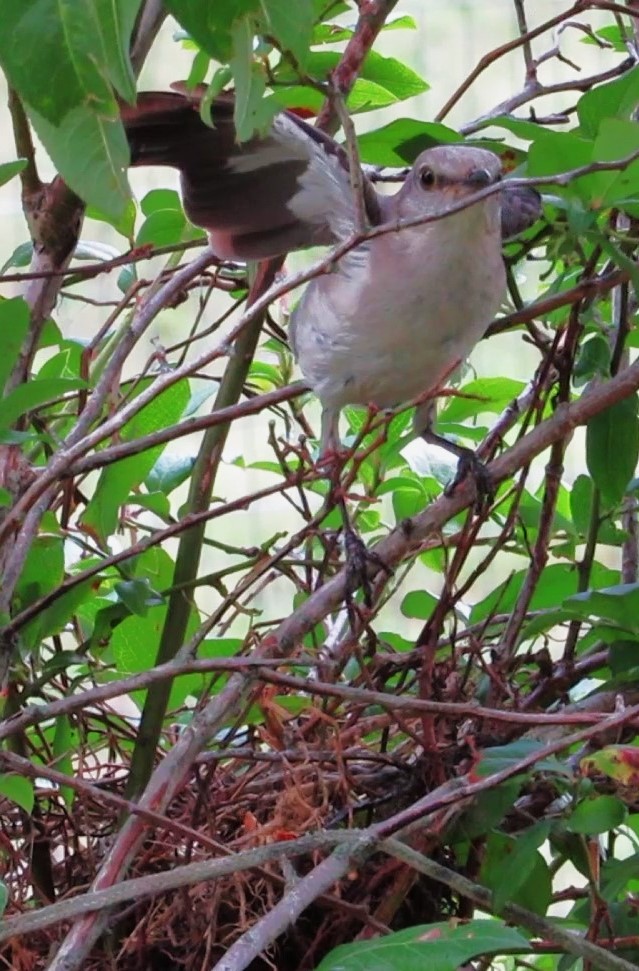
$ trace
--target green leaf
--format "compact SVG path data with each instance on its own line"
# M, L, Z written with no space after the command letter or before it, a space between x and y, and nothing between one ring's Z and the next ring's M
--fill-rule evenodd
M574 525L579 534L584 537L589 533L594 491L594 486L592 481L587 475L581 474L575 480L570 495L570 505L571 513Z
M547 838L550 831L550 823L544 823L534 825L515 838L499 833L490 834L487 843L487 850L480 873L480 881L493 891L493 904L495 912L500 913L506 903L515 903L528 908L541 915L545 914L552 897L552 883L547 865L538 849Z
M637 395L633 394L618 402L592 418L588 423L586 435L586 459L588 470L600 492L606 509L613 508L620 502L635 471L639 454L639 426L637 418Z
M24 608L58 587L64 578L64 546L62 537L58 535L52 535L44 532L33 541L21 572L16 588L16 607Z
M361 161L365 163L386 166L400 166L412 164L418 155L426 149L438 144L460 142L460 135L455 131L442 124L422 122L408 118L401 118L373 131L365 133L357 138Z
M588 164L592 161L593 146L591 141L569 132L557 132L540 130L530 148L528 158L528 175L532 177L554 175ZM593 199L601 199L609 182L608 173L601 172L588 175L574 180L565 187L553 187L553 191L560 195L575 196L588 206Z
M440 412L439 419L442 423L451 422L462 422L479 414L487 413L498 414L518 396L525 387L524 382L505 377L493 377L474 380L466 383L458 389L459 393L450 397L446 405Z
M530 605L531 610L544 610L564 606L565 599L577 593L578 578L572 565L552 564L545 568L537 584ZM511 575L507 580L500 584L481 601L474 605L471 611L470 622L474 624L484 620L494 613L507 613L513 609L522 586L528 574L528 570L521 570ZM611 570L595 562L591 578L592 585L602 587L614 584L618 579L618 572Z
M579 119L581 132L588 138L594 138L598 135L601 121L616 118L629 119L639 100L639 67L634 67L620 77L606 83L596 85L582 95L577 104L577 114Z
M400 608L405 617L414 618L425 620L430 617L438 602L437 598L423 590L415 590L406 594L402 601Z
M163 605L150 608L145 616L135 615L126 618L116 627L111 636L111 646L115 660L117 672L120 677L149 670L156 664L157 652L168 609ZM187 674L176 678L172 683L168 708L173 710L181 706L188 695L199 696L210 677L199 674ZM192 611L185 637L185 641L197 630L198 620L196 614ZM137 691L131 696L141 708L146 692Z
M154 212L144 221L136 237L136 246L142 246L148 244L155 246L173 245L182 241L188 222L181 208L179 209L165 209Z
M78 743L78 732L72 725L67 716L62 715L56 718L53 745L54 762L56 770L73 778L74 772L72 754L76 751ZM75 791L72 787L60 785L60 793L68 809L74 802Z
M61 3L57 0L4 0L2 7L2 30L0 34L0 61L12 87L51 126L59 126L68 114L83 105L92 105L98 114L117 117L117 107L105 74L104 53L95 4L77 4Z
M81 605L94 596L94 581L89 579L73 587L60 596L56 596L52 603L39 612L34 618L25 625L22 631L22 637L25 645L35 648L45 637L61 633ZM62 574L58 581L53 589L57 588L62 581ZM48 591L43 590L41 595Z
M231 28L231 35L233 48L230 63L235 83L234 120L238 142L248 141L256 131L265 130L279 108L273 98L265 100L266 78L261 65L256 62L253 53L254 32L250 17L245 17L236 21Z
M0 919L4 913L9 897L9 893L5 883L0 881Z
M102 471L94 493L87 506L81 520L83 526L90 529L103 541L115 531L119 508L129 497L132 490L146 478L166 446L159 445L110 465ZM174 424L180 418L189 399L189 386L187 381L183 380L163 391L149 403L123 427L119 440L127 442ZM140 389L149 386L146 382Z
M86 382L77 379L59 378L51 378L45 379L31 378L28 382L13 389L0 403L0 428L9 428L19 417L44 405L56 399L61 395L86 387Z
M140 5L141 0L94 0L96 16L100 27L100 37L104 54L104 59L110 79L122 97L131 103L135 102L136 92L136 84L129 56L130 39Z
M116 220L125 216L130 199L130 193L126 176L126 169L129 163L128 143L117 110L114 115L102 114L83 104L67 113L57 126L33 109L28 110L35 129L57 169L71 188L87 203Z
M486 954L525 953L530 951L529 942L515 930L496 921L476 919L456 926L447 922L419 925L372 940L363 940L336 948L318 966L317 971L425 971L453 971L473 958Z
M639 583L632 584L622 584L600 589L594 589L573 595L565 601L565 605L570 608L574 616L586 619L594 617L613 622L626 631L639 632Z
M639 148L639 133L635 122L610 118L602 121L593 149L593 161L614 162L635 153ZM628 200L636 202L639 196L639 158L622 169L601 174L605 179L605 188L599 204L601 208Z
M512 743L502 746L497 746L486 749L481 753L481 757L474 769L474 776L482 778L514 766L545 746L541 741L530 739L520 739ZM535 763L535 769L543 769L548 772L564 771L560 762L553 758L549 758ZM525 771L533 771L529 769Z
M168 495L188 478L195 462L195 456L183 455L163 454L158 459L145 480L145 484L150 492L158 491Z
M291 52L300 66L305 67L312 35L315 16L312 0L295 0L294 4L289 0L260 0L260 8L262 15L262 33L273 35L282 50Z
M570 831L586 835L594 835L608 832L622 824L626 816L626 808L621 800L611 795L603 795L581 801L577 806L567 821L567 826Z
M26 167L27 163L26 159L21 158L13 161L0 164L0 186L3 185L9 181Z
M231 32L234 21L250 13L257 13L259 6L259 0L226 0L222 3L204 3L200 0L166 0L165 6L203 50L207 52L213 59L221 63L227 62L231 56L232 46Z
M156 606L163 603L163 599L153 590L147 578L133 578L135 579L115 583L114 589L119 599L131 613L144 617L148 612L149 606Z
M1 794L22 808L28 815L32 812L34 804L34 787L32 782L25 777L14 774L0 775L0 794Z
M472 840L484 836L500 823L506 814L511 810L525 780L525 776L521 775L500 784L492 789L478 794L470 806L461 816L455 825L451 842L458 842Z
M10 299L0 300L0 334L2 334L2 353L0 357L0 389L4 388L7 380L17 362L18 356L29 327L30 317L29 308L23 298L17 297Z

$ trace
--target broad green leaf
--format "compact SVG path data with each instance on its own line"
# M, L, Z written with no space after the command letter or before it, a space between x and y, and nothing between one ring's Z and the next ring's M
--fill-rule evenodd
M234 21L250 13L256 14L259 9L259 0L226 0L222 3L204 3L200 0L166 0L165 5L168 10L197 43L206 52L215 60L221 63L228 61L231 55L232 47L231 32Z
M109 466L102 471L95 491L88 504L81 520L83 526L90 529L103 541L115 531L119 508L128 499L130 492L146 478L166 446L160 445L131 456ZM189 399L189 383L183 380L168 388L157 396L125 425L120 435L121 441L131 441L173 424L180 418Z
M104 55L104 59L110 79L122 97L131 103L135 102L136 84L129 56L130 39L141 2L141 0L95 0L95 10L100 29L100 34Z
M478 778L482 778L516 765L544 747L542 742L531 739L521 739L503 746L497 746L486 749L482 752L480 760L474 768L473 775ZM535 763L535 768L551 772L565 771L561 763L553 757ZM525 771L532 771L530 768Z
M487 884L493 888L493 901L496 912L501 912L505 903L510 901L525 905L519 890L527 884L537 891L538 905L531 908L538 913L545 914L552 891L552 885L545 862L538 851L549 835L551 823L543 821L518 834L516 838L508 838L508 852L504 852L499 862L499 878L492 883ZM546 885L546 894L542 895L538 893L542 880ZM486 875L482 867L482 879L486 881Z
M454 843L464 842L484 836L500 823L506 814L510 811L520 791L526 780L526 776L522 774L502 783L494 788L480 793L475 797L468 809L464 811L455 825L451 840Z
M283 50L291 52L300 66L304 69L306 65L315 17L312 0L295 0L295 4L288 0L260 0L260 10L262 17L261 27L264 33L273 36Z
M7 774L5 775L0 775L0 794L4 796L22 808L28 815L32 812L35 800L33 783L25 777L14 774Z
M1 272L4 272L11 267L24 267L30 264L33 254L33 245L30 241L17 246L9 257L1 267Z
M149 670L154 667L161 636L166 617L167 608L163 605L150 608L145 616L135 615L126 618L116 627L111 636L111 646L115 660L117 672L120 677ZM181 706L188 695L199 696L210 677L199 674L180 675L172 684L168 707L171 711ZM198 617L192 612L190 617L185 641L193 635L198 625ZM136 691L130 697L142 708L146 691Z
M515 930L496 921L476 919L460 925L444 922L416 926L372 940L363 940L336 948L318 966L317 971L425 971L453 971L473 958L483 955L510 953L526 953L530 951L529 942Z
M4 0L2 7L2 30L0 34L0 61L11 85L35 112L52 127L59 126L68 114L76 111L83 105L91 105L97 116L117 117L117 108L106 75L100 28L94 3L62 3L57 0Z
M155 246L173 245L182 241L188 222L181 208L160 210L153 213L145 220L136 237L136 246L142 246L148 244Z
M149 607L160 605L164 600L152 588L147 578L135 578L133 579L119 582L114 585L114 589L118 597L131 613L144 617L148 612Z
M572 375L575 385L580 387L595 376L608 377L610 372L611 349L609 343L602 334L597 333L583 342L579 349L578 357L573 370Z
M570 495L570 506L574 525L580 535L585 536L589 533L594 490L592 479L582 473L575 480Z
M586 835L594 835L608 832L624 822L626 815L626 808L621 800L611 795L603 795L588 799L581 800L567 821L567 826L570 831Z
M95 580L88 580L73 587L60 596L56 596L54 600L24 626L21 633L25 645L35 648L45 637L61 633L75 614L79 607L94 596ZM62 581L62 575L59 580L52 589L56 589ZM42 595L47 592L43 590Z
M545 610L565 606L566 599L577 593L578 578L572 565L552 564L544 569L534 592L530 606L532 610ZM508 613L514 607L522 585L528 574L527 569L515 573L493 589L484 599L472 607L470 623L477 623L496 613ZM597 587L612 586L618 579L618 573L595 562L591 576L591 584Z
M466 383L459 388L456 393L449 398L438 418L443 422L462 422L479 414L486 413L498 414L518 396L525 387L525 383L506 377L491 377L474 380Z
M23 170L27 164L27 160L22 158L13 161L0 164L0 186L8 182Z
M628 48L628 38L622 30L619 25L609 25L595 31L593 37L589 34L579 39L582 44L598 46L597 38L599 38L607 44L611 45L617 53L627 54Z
M400 609L404 616L414 618L426 620L431 616L433 611L437 605L438 599L424 590L415 590L406 594L402 601Z
M17 361L20 350L29 328L30 314L28 306L22 297L0 300L0 333L2 337L2 353L0 357L0 389L4 388L7 380Z
M7 887L5 883L0 881L0 919L4 913L9 897L9 893Z
M639 888L638 878L639 874L639 853L635 853L622 860L611 858L607 859L603 864L601 872L601 881L602 895L607 901L615 900L629 892L636 892Z
M635 122L609 118L602 121L593 149L593 161L614 162L625 158L639 151L639 133ZM600 203L601 208L628 200L639 202L639 158L629 165L616 171L608 172L606 188Z
M552 883L547 865L538 848L546 839L550 830L550 824L532 827L516 838L499 833L490 834L487 843L487 850L480 873L480 882L493 891L493 903L495 911L499 914L506 903L515 903L544 915L552 897Z
M442 124L423 122L408 118L401 118L373 131L364 133L358 137L358 147L362 162L376 165L400 167L411 164L421 152L437 144L460 142L460 136L456 131Z
M179 193L175 189L160 188L150 190L144 195L140 202L140 208L145 216L150 216L156 212L168 209L181 210L182 206Z
M159 491L168 495L183 482L188 478L193 468L195 456L183 455L163 454L158 459L146 478L145 483L150 492Z
M234 121L238 141L242 142L250 139L255 132L266 129L278 109L274 99L263 99L266 88L266 79L262 66L254 59L253 48L254 35L251 20L248 16L236 21L231 27L232 51L230 62L235 84Z
M530 147L528 158L528 175L534 177L560 174L588 164L592 161L593 145L591 141L569 132L540 131ZM553 191L561 195L576 196L588 206L593 199L602 199L609 181L608 173L602 172L589 174L573 181L566 187L553 187Z
M113 114L100 114L92 107L81 105L67 112L59 124L55 125L31 108L29 113L35 129L56 167L65 180L81 199L115 220L121 219L125 214L131 197L126 176L126 169L129 163L128 143L116 108Z
M577 104L577 114L579 119L581 131L587 138L594 138L598 134L602 121L614 118L629 119L639 102L639 67L634 67L619 77L605 83L593 86L589 91L582 95Z
M45 379L31 378L28 382L13 389L0 403L0 428L8 428L21 416L51 402L62 395L86 387L86 382L77 379L59 378L49 378Z
M366 81L376 85L378 89L384 92L388 103L404 100L428 90L428 85L422 78L404 64L392 57L385 57L375 51L371 51L366 58L360 72L359 77L348 100L350 107L353 96L360 108L365 99L356 94L357 84ZM330 51L311 52L306 65L307 72L320 80L325 80L339 63L340 57L339 53ZM288 81L294 84L299 80L294 70L287 63L282 63L276 72L277 81Z
M53 535L42 532L31 545L16 587L16 607L22 609L58 587L64 578L64 546L62 537L58 535Z
M392 491L392 498L393 510L397 521L400 522L413 516L422 511L427 503L429 498L424 489L417 484L409 482L398 487Z
M566 606L573 611L575 616L580 616L585 619L594 617L613 622L623 629L633 632L639 631L639 584L633 583L601 588L578 593L566 600Z
M637 417L637 395L633 394L611 406L591 419L587 425L586 440L586 459L588 470L601 494L604 505L608 509L613 508L620 502L635 471L639 454L639 425Z

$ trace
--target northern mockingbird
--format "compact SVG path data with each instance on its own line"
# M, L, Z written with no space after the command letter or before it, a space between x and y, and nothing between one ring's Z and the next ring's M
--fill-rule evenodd
M540 212L539 195L533 190L509 188L506 182L501 191L442 219L365 240L339 260L334 270L311 280L291 318L291 343L300 368L322 404L322 453L337 448L339 411L347 403L389 409L429 392L432 396L481 338L499 306L506 285L501 242L533 222ZM287 111L276 116L269 131L242 144L236 143L232 100L223 96L212 105L212 128L200 118L197 93L145 92L134 106L121 109L135 165L170 165L180 170L184 209L191 221L207 230L212 248L219 257L234 260L263 259L317 244L330 245L353 236L359 220L346 151L332 139ZM435 215L502 178L499 158L488 150L460 145L432 147L419 155L400 190L393 196L380 195L362 172L362 198L367 224L372 227L416 217ZM430 437L431 401L416 410L415 430ZM473 453L452 445L459 456Z

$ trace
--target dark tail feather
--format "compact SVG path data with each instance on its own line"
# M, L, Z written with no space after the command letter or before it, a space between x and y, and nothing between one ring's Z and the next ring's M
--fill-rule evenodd
M204 157L221 159L232 151L234 137L232 110L223 103L216 105L213 118L215 129L205 125L200 117L197 104L180 94L171 92L144 92L139 94L136 106L122 105L121 114L130 146L132 166L161 165L174 167L183 171L192 166L197 157Z

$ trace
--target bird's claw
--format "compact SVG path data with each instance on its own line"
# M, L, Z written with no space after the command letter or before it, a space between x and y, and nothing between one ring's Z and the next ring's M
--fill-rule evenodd
M346 596L347 604L352 606L352 596L356 589L361 586L365 606L370 609L373 603L371 581L373 573L383 572L390 577L393 571L378 554L367 548L361 538L354 529L349 527L344 529L344 543L346 559Z
M445 489L445 495L449 497L453 495L458 486L469 476L473 479L477 492L475 505L477 512L482 513L492 504L495 494L494 484L486 466L478 457L474 451L467 449L460 455L455 476Z

